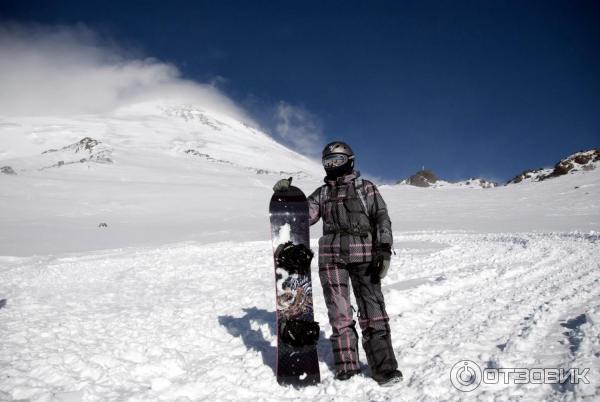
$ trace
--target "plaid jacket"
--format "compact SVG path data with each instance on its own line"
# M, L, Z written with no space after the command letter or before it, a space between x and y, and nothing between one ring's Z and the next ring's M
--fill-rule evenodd
M393 244L391 224L386 205L377 188L372 182L360 178L360 173L355 171L350 174L339 178L335 181L325 180L325 184L316 190L308 197L309 205L310 225L315 224L321 218L323 222L323 235L319 240L319 266L330 263L354 263L371 262L373 255L373 245L379 243Z

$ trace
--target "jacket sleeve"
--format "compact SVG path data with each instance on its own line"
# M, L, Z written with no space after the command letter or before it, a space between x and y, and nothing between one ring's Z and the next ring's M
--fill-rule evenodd
M389 244L391 247L393 244L393 240L391 224L386 204L376 186L372 183L366 180L364 184L367 195L367 199L370 205L368 205L371 220L376 224L377 233L378 237L377 241L380 243Z
M310 225L313 225L319 221L320 217L320 198L321 188L318 188L307 198L309 206L309 221Z

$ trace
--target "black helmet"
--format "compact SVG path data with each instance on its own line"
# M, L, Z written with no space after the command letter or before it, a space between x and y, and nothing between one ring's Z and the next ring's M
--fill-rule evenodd
M335 141L326 145L322 153L322 163L329 178L336 178L349 173L352 172L354 165L354 154L351 148L346 143L339 141Z

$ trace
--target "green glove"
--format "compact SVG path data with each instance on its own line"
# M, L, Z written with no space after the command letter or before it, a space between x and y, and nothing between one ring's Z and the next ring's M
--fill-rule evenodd
M292 177L287 178L289 179L282 179L278 181L277 182L274 186L273 189L274 192L281 192L286 191L288 190L290 186L292 181Z
M388 244L380 244L375 247L374 263L375 265L375 271L378 275L381 280L386 276L390 266L391 254L391 246Z
M386 276L390 266L390 259L384 259L382 263L381 264L381 269L380 267L379 275L380 279L382 279Z

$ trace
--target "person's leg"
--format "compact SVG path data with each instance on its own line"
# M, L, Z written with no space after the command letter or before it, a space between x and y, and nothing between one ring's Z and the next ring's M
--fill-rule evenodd
M390 327L388 323L389 319L385 309L384 299L382 293L380 280L372 277L369 262L360 264L353 264L348 267L354 293L358 306L359 321L363 338L362 343L373 378L378 381L386 374L397 369L397 363L391 341Z
M349 277L348 270L342 265L332 263L321 265L319 271L319 275L328 311L329 321L332 327L332 335L330 338L332 345L336 371L337 373L357 371L361 369L359 367L358 350L358 339L356 331L354 327L355 323L352 318L352 309L350 301L349 286Z

